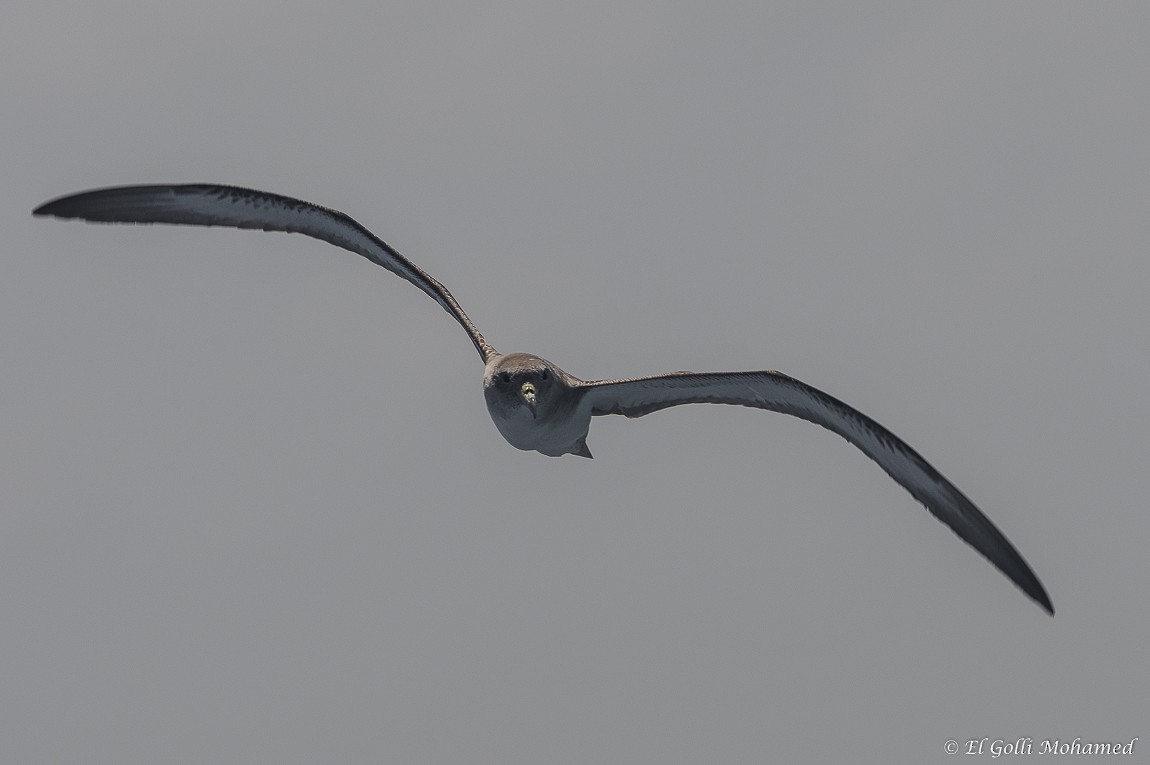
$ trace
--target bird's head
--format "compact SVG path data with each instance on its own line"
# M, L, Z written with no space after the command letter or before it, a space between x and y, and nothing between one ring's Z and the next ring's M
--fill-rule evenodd
M485 393L488 401L506 412L511 413L517 410L529 413L532 419L537 419L547 408L556 386L562 384L562 372L552 364L541 358L527 354L511 354L492 361L485 376Z

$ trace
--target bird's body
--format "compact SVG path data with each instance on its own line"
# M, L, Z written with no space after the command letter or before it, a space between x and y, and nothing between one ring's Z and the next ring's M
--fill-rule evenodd
M499 354L486 340L447 289L361 225L340 212L277 194L221 185L197 184L107 188L63 197L36 208L34 214L102 222L165 223L246 228L302 233L357 253L414 284L438 302L464 328L485 363L484 394L488 410L498 430L513 447L553 456L572 454L591 458L586 440L592 416L618 414L636 418L671 406L692 403L732 404L791 414L831 430L859 448L937 517L994 564L1049 613L1054 613L1048 595L1028 565L998 529L955 487L913 449L883 426L837 399L798 380L774 371L678 373L616 380L582 381L541 357L526 353Z

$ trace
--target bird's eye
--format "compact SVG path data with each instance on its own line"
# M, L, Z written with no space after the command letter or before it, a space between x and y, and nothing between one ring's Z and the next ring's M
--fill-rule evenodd
M509 383L511 379L511 375L505 371L501 373L500 378L504 383Z
M541 375L541 379L546 380L549 378L549 370L545 369L543 369Z

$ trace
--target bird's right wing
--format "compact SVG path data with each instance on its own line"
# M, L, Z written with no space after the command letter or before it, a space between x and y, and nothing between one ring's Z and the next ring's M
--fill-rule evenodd
M485 362L495 353L449 291L442 285L360 224L341 212L278 194L230 186L207 184L141 185L104 188L58 198L35 209L32 214L85 220L95 222L158 223L230 227L304 234L361 255L410 282L432 297L464 327Z
M1053 615L1053 607L1041 583L1014 547L977 507L911 447L880 424L845 403L805 383L775 371L695 373L683 372L642 378L581 382L576 386L593 415L620 414L635 418L672 406L691 403L732 404L774 411L795 416L829 429L860 449L940 520L994 564L1030 597Z

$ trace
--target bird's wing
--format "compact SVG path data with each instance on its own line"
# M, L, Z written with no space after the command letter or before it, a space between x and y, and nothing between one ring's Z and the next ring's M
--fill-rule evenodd
M1015 548L977 507L905 442L878 423L843 402L800 381L774 371L720 373L680 373L640 378L583 382L577 385L593 415L620 414L635 418L675 405L694 403L713 403L749 406L792 415L828 428L859 448L938 518L1003 572L1028 595L1053 615L1053 607L1042 585Z
M304 234L359 254L410 282L432 297L464 327L485 362L495 353L449 291L442 285L360 224L341 212L282 195L231 186L204 184L142 185L105 188L65 196L44 204L34 210L33 215L49 215L61 218L77 218L94 222L157 223L231 227Z

